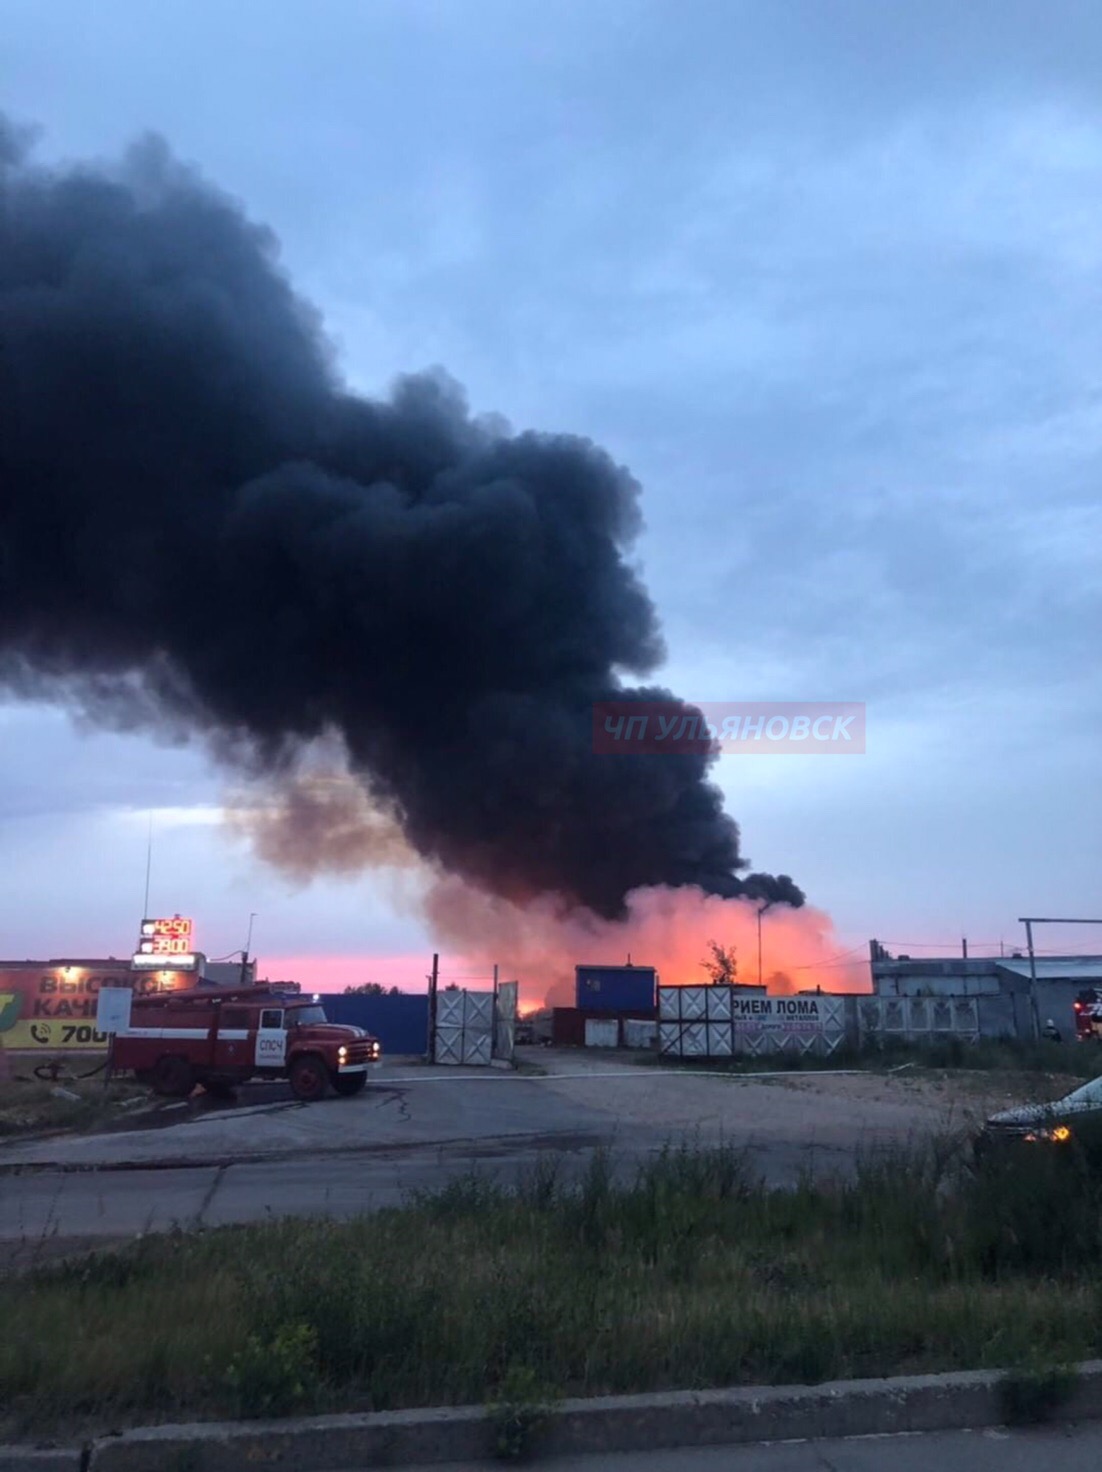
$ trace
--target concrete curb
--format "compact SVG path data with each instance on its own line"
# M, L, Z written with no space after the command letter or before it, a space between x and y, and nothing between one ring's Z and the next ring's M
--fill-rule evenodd
M15 1447L0 1445L0 1472L82 1472L82 1450L70 1448L37 1448Z
M558 1456L985 1428L1001 1424L1004 1419L999 1387L1005 1371L980 1371L787 1387L757 1387L574 1400L558 1405L537 1441L540 1455ZM483 1406L368 1414L350 1414L301 1419L147 1427L97 1439L90 1448L44 1449L0 1446L0 1472L160 1472L183 1466L190 1472L240 1472L241 1467L276 1467L281 1472L332 1472L333 1468L475 1461L493 1456L493 1430ZM1102 1419L1102 1360L1081 1364L1076 1389L1059 1413L1061 1421Z

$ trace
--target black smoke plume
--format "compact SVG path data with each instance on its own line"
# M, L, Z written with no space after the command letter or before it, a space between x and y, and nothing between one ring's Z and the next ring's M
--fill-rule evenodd
M459 387L440 372L402 379L385 403L354 395L340 382L315 313L295 295L278 264L275 238L153 141L138 146L116 170L36 168L10 126L0 136L0 676L11 689L76 702L105 722L203 735L224 759L267 774L290 771L305 744L340 735L352 770L423 857L491 892L521 901L544 892L615 918L632 888L660 884L801 904L802 894L787 876L749 875L704 756L599 756L592 751L593 702L668 693L623 688L622 675L649 673L664 654L651 601L624 556L641 525L635 481L586 439L510 431L470 416Z

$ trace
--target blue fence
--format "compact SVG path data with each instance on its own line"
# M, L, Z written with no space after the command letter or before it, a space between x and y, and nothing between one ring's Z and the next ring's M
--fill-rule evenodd
M656 1006L656 973L654 967L640 966L577 965L576 970L576 1008L586 1010L601 1010L613 1012L646 1011Z
M428 998L426 994L401 994L396 996L340 995L324 995L321 999L328 1021L362 1027L380 1041L384 1055L423 1055L427 1052Z

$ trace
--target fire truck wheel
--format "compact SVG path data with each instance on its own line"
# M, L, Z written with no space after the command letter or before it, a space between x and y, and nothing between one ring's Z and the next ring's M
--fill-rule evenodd
M153 1089L159 1095L171 1097L186 1097L191 1093L195 1083L193 1068L186 1058L176 1055L165 1055L158 1060L153 1071Z
M305 1102L310 1102L323 1098L329 1086L329 1073L322 1059L313 1055L307 1055L294 1060L291 1065L289 1077L292 1090L296 1098Z
M332 1077L333 1086L338 1096L349 1097L359 1093L364 1089L367 1081L366 1073L340 1075L335 1073Z

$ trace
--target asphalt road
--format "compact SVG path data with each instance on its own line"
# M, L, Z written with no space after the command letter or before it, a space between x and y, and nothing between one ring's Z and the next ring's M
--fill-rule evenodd
M666 1143L726 1141L743 1148L759 1172L775 1184L788 1184L805 1168L845 1169L859 1147L939 1123L903 1096L876 1103L832 1094L823 1098L768 1081L676 1075L594 1055L547 1055L547 1076L426 1068L390 1062L363 1095L301 1106L283 1090L244 1091L238 1108L180 1110L178 1127L131 1128L110 1133L9 1144L0 1150L0 1239L28 1252L74 1239L111 1239L178 1226L212 1226L289 1215L348 1216L399 1203L411 1190L430 1189L472 1168L508 1180L552 1155L566 1174L580 1172L598 1147L608 1148L623 1172Z
M549 1472L929 1472L933 1467L939 1472L1097 1472L1102 1463L1102 1428L1092 1425L1075 1428L976 1431L794 1443L765 1446L726 1447L541 1460ZM488 1472L502 1464L490 1462L438 1465L433 1472ZM407 1472L429 1472L428 1468L410 1468Z

